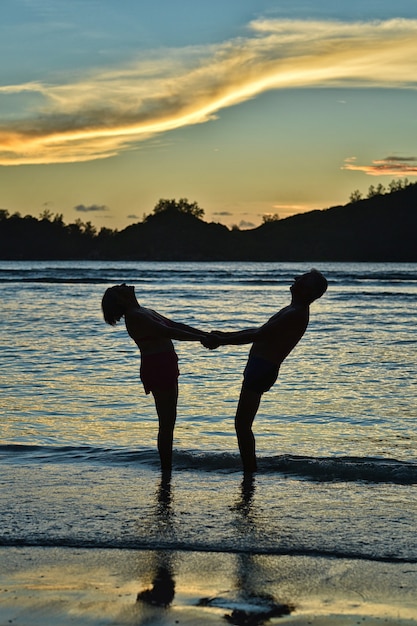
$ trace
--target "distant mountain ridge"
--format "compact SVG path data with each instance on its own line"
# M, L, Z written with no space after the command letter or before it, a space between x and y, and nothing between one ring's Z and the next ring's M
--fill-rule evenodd
M344 205L295 215L285 219L270 221L250 230L229 229L224 225L206 222L194 215L171 210L162 211L147 216L145 220L119 231L104 229L97 233L93 227L87 228L76 224L64 225L61 219L37 219L30 216L8 215L7 211L0 211L0 258L4 260L81 259L113 260L186 261L380 261L417 262L417 182L395 192L376 195Z

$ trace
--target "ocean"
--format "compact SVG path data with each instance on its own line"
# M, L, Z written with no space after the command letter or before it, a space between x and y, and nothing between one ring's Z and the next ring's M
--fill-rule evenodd
M329 280L328 293L312 305L310 325L303 339L282 366L278 382L263 398L254 426L260 470L251 477L242 475L233 421L249 345L229 346L210 351L195 343L175 342L181 370L178 419L175 432L173 473L170 479L161 475L156 447L157 422L152 397L145 395L139 377L140 354L121 324L112 329L103 322L100 297L108 286L122 282L135 285L139 302L174 319L207 330L236 330L260 325L289 302L292 277L311 268L308 264L289 263L7 262L0 262L1 335L0 545L218 552L246 555L303 555L410 563L417 563L417 437L416 430L417 264L320 263L315 265Z

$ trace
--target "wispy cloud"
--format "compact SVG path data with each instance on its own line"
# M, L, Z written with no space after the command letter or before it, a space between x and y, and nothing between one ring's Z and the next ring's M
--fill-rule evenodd
M317 208L317 206L308 203L302 204L292 204L277 203L272 206L273 212L266 212L261 216L268 215L272 216L278 214L279 217L287 217L295 214L302 213L313 210Z
M103 205L90 205L88 206L81 204L74 207L74 210L77 212L87 213L92 212L104 212L109 210L107 206Z
M239 228L243 230L245 229L249 229L255 227L255 225L253 222L244 220L241 220L238 225Z
M78 80L59 84L35 83L0 86L0 97L7 104L7 97L18 98L21 104L13 118L0 125L0 165L84 161L110 157L158 134L182 127L212 120L221 109L235 105L268 90L301 87L336 86L417 88L417 20L395 19L389 21L348 23L329 21L277 21L261 20L251 23L248 37L240 38L214 46L167 51L163 59L152 58L116 70L91 72Z
M368 175L375 176L387 175L392 176L417 176L417 157L411 156L389 156L379 160L374 160L371 164L365 165L359 165L356 161L356 157L350 157L345 160L345 163L342 169L354 171L361 171Z

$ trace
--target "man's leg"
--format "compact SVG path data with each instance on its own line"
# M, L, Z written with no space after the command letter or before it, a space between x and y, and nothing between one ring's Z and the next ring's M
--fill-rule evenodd
M255 439L252 430L252 425L258 409L262 395L254 391L242 387L238 404L235 420L235 426L239 448L244 470L248 472L254 472L257 468L255 446Z
M160 458L162 470L171 470L172 460L173 436L177 413L178 389L177 384L168 389L156 389L152 391L154 397L156 409L158 416L159 423L158 438L158 450Z

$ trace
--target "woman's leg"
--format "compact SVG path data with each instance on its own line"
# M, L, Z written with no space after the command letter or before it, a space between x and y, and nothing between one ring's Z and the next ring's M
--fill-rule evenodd
M152 391L154 399L159 422L158 439L158 449L162 470L170 470L172 466L172 458L173 436L177 413L178 389L178 385L176 384L168 389L156 389Z

